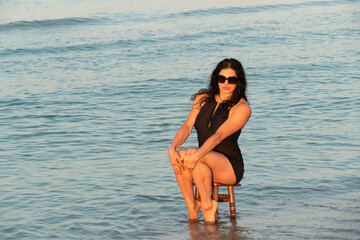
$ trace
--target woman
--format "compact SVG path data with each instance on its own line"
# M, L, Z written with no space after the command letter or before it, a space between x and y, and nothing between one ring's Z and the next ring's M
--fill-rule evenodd
M175 137L168 151L170 162L173 167L179 187L184 197L188 211L188 220L194 220L198 219L198 212L201 207L205 222L215 222L215 215L218 205L216 201L211 199L211 192L212 182L217 182L225 184L237 184L242 178L244 170L241 152L237 143L238 138L242 129L250 117L251 110L246 97L246 87L247 85L244 70L240 62L233 58L222 60L216 67L212 73L208 90L201 90L195 95L192 108L185 122L180 128ZM190 134L194 126L196 127L199 144L199 148L181 149L177 149L183 144ZM201 202L194 199L193 190L193 182L194 182L201 197Z

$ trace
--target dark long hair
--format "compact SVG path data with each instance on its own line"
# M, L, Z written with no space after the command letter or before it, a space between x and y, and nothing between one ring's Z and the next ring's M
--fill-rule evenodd
M234 70L239 80L236 87L231 99L223 102L230 108L239 102L242 97L247 101L246 92L247 83L244 70L242 64L237 60L233 58L226 58L217 64L216 68L212 72L210 80L208 89L202 89L197 93L193 95L192 99L195 99L196 96L205 94L208 95L200 100L200 105L210 100L215 99L215 95L219 93L219 88L217 80L219 73L222 69L230 68Z

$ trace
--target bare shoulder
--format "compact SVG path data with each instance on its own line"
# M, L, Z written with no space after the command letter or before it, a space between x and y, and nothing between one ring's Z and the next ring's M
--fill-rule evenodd
M194 99L193 104L187 119L184 124L186 124L191 130L194 125L197 117L197 116L200 111L200 110L203 105L203 103L207 95L203 94L197 94Z
M193 102L193 107L197 108L201 108L204 104L204 102L205 104L204 99L208 97L208 94L206 92L202 92L200 91L195 97L194 101Z
M248 115L250 118L251 112L251 108L250 106L245 99L241 99L237 104L232 107L231 112L234 113L244 115Z

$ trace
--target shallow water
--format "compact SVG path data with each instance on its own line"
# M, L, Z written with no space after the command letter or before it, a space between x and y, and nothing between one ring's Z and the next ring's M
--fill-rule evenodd
M176 4L158 0L149 3L143 0L114 2L97 0L72 2L62 1L1 1L0 6L0 205L0 239L286 239L360 239L360 158L359 35L360 5L358 1L226 1L186 1ZM241 188L236 189L237 218L230 220L227 203L219 205L219 222L215 225L205 225L200 217L200 223L188 223L185 205L168 162L167 149L191 106L190 95L207 86L209 76L216 63L226 57L235 57L244 64L248 79L248 95L253 113L239 140L244 158L246 171ZM183 147L197 146L194 133Z

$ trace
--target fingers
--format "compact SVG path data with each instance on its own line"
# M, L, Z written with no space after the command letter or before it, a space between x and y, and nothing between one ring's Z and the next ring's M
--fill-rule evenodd
M196 165L196 160L194 163L191 158L189 160L189 156L191 155L187 155L185 154L181 156L180 157L179 153L176 159L176 163L172 164L174 168L174 170L176 174L180 174L184 171L189 171L192 172Z
M178 165L182 171L185 171L186 168L185 167L183 164L180 164Z
M184 165L184 160L181 158L177 160L178 164L181 168L183 170L185 170L186 169Z
M184 170L185 172L185 167L179 164L174 164L173 167L175 174L179 175L177 174L181 175Z
M192 171L193 168L189 166L188 165L188 164L183 161L181 162L179 162L179 164L183 169L184 170Z
M176 164L175 166L174 164L173 169L176 175L181 174L181 172L178 166Z
M186 170L191 172L193 169L193 167L189 166L188 166L185 164L183 164L182 167Z
M196 166L188 166L183 162L185 161L178 161L177 163L173 164L173 168L175 173L177 174L181 174L182 172L186 170L191 172L194 168Z
M184 164L185 169L186 169L191 172L196 166L197 164L197 162L190 164L190 167L187 163L186 165L186 161Z

